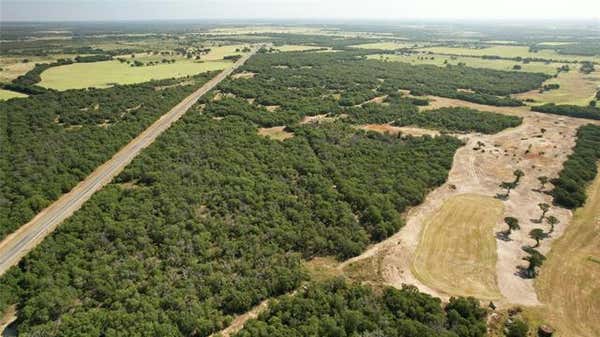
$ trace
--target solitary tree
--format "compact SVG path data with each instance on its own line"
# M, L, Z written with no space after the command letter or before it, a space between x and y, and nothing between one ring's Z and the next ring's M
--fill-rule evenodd
M502 182L499 186L504 189L506 189L506 196L508 197L510 193L511 189L515 188L516 186L517 185L513 182Z
M551 206L546 203L539 203L538 206L542 211L542 213L539 220L540 222L544 219L546 214Z
M529 234L530 237L536 241L536 245L533 247L538 247L540 243L540 239L541 240L545 238L545 234L543 230L539 228L534 228L536 229L531 230Z
M527 277L533 278L537 275L536 268L541 266L546 258L546 257L534 248L529 247L523 250L530 254L522 260L528 261L529 265L525 271Z
M515 177L515 182L514 180L515 185L519 183L520 179L524 176L524 172L522 170L518 169L513 172L513 173Z
M549 180L547 176L539 176L538 179L541 185L540 190L543 190L545 188L545 184L547 184Z
M560 222L555 216L551 215L546 218L547 223L551 226L551 228L549 232L552 233L554 230L555 225L559 223Z
M520 227L518 219L513 217L505 217L504 220L505 222L508 226L508 230L506 231L506 235L509 236L513 230L517 230L521 228Z

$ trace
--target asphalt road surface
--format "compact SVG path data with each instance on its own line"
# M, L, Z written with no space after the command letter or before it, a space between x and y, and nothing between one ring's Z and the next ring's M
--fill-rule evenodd
M236 69L247 61L257 50L253 50L241 58L231 67L224 70L161 117L134 139L120 150L109 160L100 166L71 190L38 214L33 219L5 238L0 244L0 275L4 274L10 267L18 263L23 256L40 242L60 224L77 210L97 191L107 184L127 166L142 150L148 146L173 123L183 116L189 108L193 106L199 98L212 89Z

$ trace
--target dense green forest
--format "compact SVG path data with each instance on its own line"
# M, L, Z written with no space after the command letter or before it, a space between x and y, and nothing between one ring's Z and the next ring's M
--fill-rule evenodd
M579 128L577 135L577 141L572 153L565 162L558 178L552 180L554 187L552 194L554 197L554 202L564 207L573 209L581 206L585 203L586 197L586 188L588 183L594 179L597 173L597 164L600 159L600 126L588 124Z
M413 125L421 127L441 130L451 132L478 132L488 134L493 134L510 127L515 127L521 124L522 118L515 116L511 116L489 112L484 112L473 109L458 107L452 108L442 108L409 115L402 116L395 121L394 125L401 126Z
M360 253L369 242L386 236L399 226L398 215L409 204L418 203L428 190L444 182L459 141L449 137L403 139L358 131L339 123L298 128L296 136L281 143L258 136L256 127L235 116L216 121L197 112L189 113L136 159L118 178L117 182L99 192L15 268L3 277L0 285L3 304L19 302L19 331L42 333L52 336L101 335L156 336L205 336L229 323L228 315L245 311L263 299L282 294L296 288L305 277L300 264L300 258L321 255L351 256Z
M106 89L74 90L62 92L51 92L26 98L0 102L0 138L2 182L0 186L0 238L11 232L20 225L26 222L49 203L68 191L100 164L110 158L115 152L149 125L158 117L169 110L185 97L215 74L207 73L188 79L155 81L137 85L117 86ZM187 85L178 85L184 80Z
M260 84L265 92L271 92L272 87L279 96L295 86L285 85L290 82L298 84L295 77L304 77L308 85L318 83L322 91L341 91L345 104L359 104L360 100L374 97L374 93L367 93L368 89L380 94L394 94L400 89L410 90L413 95L435 95L452 98L458 98L479 103L495 105L518 105L522 103L512 99L507 95L538 88L548 76L543 74L511 72L455 66L439 67L432 65L413 65L396 62L384 62L376 60L365 60L362 53L356 52L317 53L295 53L294 57L290 57L290 53L274 53L251 59L244 68L249 71L265 74L269 68L275 68L268 72L270 77L261 78ZM226 90L246 98L245 93L233 84ZM469 90L474 92L464 92Z
M600 107L590 106L564 105L558 105L551 103L539 106L535 106L531 108L534 111L568 116L572 117L592 119L596 120L600 120Z
M472 298L452 298L446 306L442 307L440 300L421 293L415 287L406 286L401 289L385 288L381 293L377 293L367 286L348 284L339 278L322 284L313 284L293 295L285 296L270 304L269 308L255 320L250 320L235 337L306 337L310 336L333 337L358 336L373 337L381 336L390 337L481 337L486 336L486 310L479 307L478 301Z

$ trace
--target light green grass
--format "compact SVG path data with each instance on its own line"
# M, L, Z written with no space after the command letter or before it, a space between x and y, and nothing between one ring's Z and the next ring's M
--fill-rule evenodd
M547 103L582 105L588 105L600 88L600 71L596 71L590 74L584 74L576 70L572 70L566 73L560 73L558 77L550 79L543 84L547 84L556 83L560 85L559 89L547 91L541 93L537 90L527 92L513 95L515 97L521 99L533 99L535 102L531 105L537 105Z
M531 62L526 64L510 60L490 60L477 57L459 56L452 57L447 55L433 54L390 55L384 54L367 55L368 59L386 60L388 61L403 62L414 64L430 64L440 66L445 66L445 60L448 64L455 65L462 63L469 67L480 68L486 68L498 70L513 71L513 66L518 64L522 67L521 72L530 72L543 73L551 75L555 74L557 70L562 64L558 63Z
M282 52L286 52L305 51L319 49L324 48L322 47L317 46L299 45L283 45L281 46L275 46L274 48Z
M542 43L538 43L538 45L553 46L560 46L565 45L572 44L575 42L540 42Z
M410 48L416 45L416 43L408 42L401 42L403 43L395 42L379 42L375 43L371 43L355 45L351 46L351 47L355 48L364 49L371 49L390 50L394 50L402 48Z
M424 51L429 51L438 54L442 54L465 55L474 56L493 55L510 58L519 57L523 57L548 59L564 61L581 61L585 60L590 61L600 62L600 57L596 56L584 56L559 54L553 50L541 50L537 52L530 52L528 46L512 46L501 45L484 48L447 47L431 47L420 49Z
M27 95L20 93L8 90L0 89L0 101L6 100L12 98L16 98L27 97Z
M218 61L196 62L185 60L180 60L173 64L161 64L152 66L132 67L127 64L115 60L109 61L90 63L78 63L50 68L41 74L42 81L38 85L45 87L59 90L76 89L95 87L101 88L110 86L115 84L129 84L145 82L153 79L157 80L161 79L183 77L188 75L192 75L204 72L223 69L232 65L234 63L227 61Z

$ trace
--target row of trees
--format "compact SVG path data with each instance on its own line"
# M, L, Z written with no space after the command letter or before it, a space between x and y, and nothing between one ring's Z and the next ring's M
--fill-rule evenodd
M586 106L570 105L557 105L553 103L550 103L538 106L534 106L530 109L537 112L548 113L567 116L581 118L585 118L589 119L600 120L600 107L596 107L591 105Z
M552 180L554 187L552 194L554 198L554 202L564 207L573 209L581 206L585 203L586 197L585 189L588 183L594 179L597 174L597 163L600 158L600 126L590 124L580 127L577 133L577 141L572 153L565 162L558 178Z

